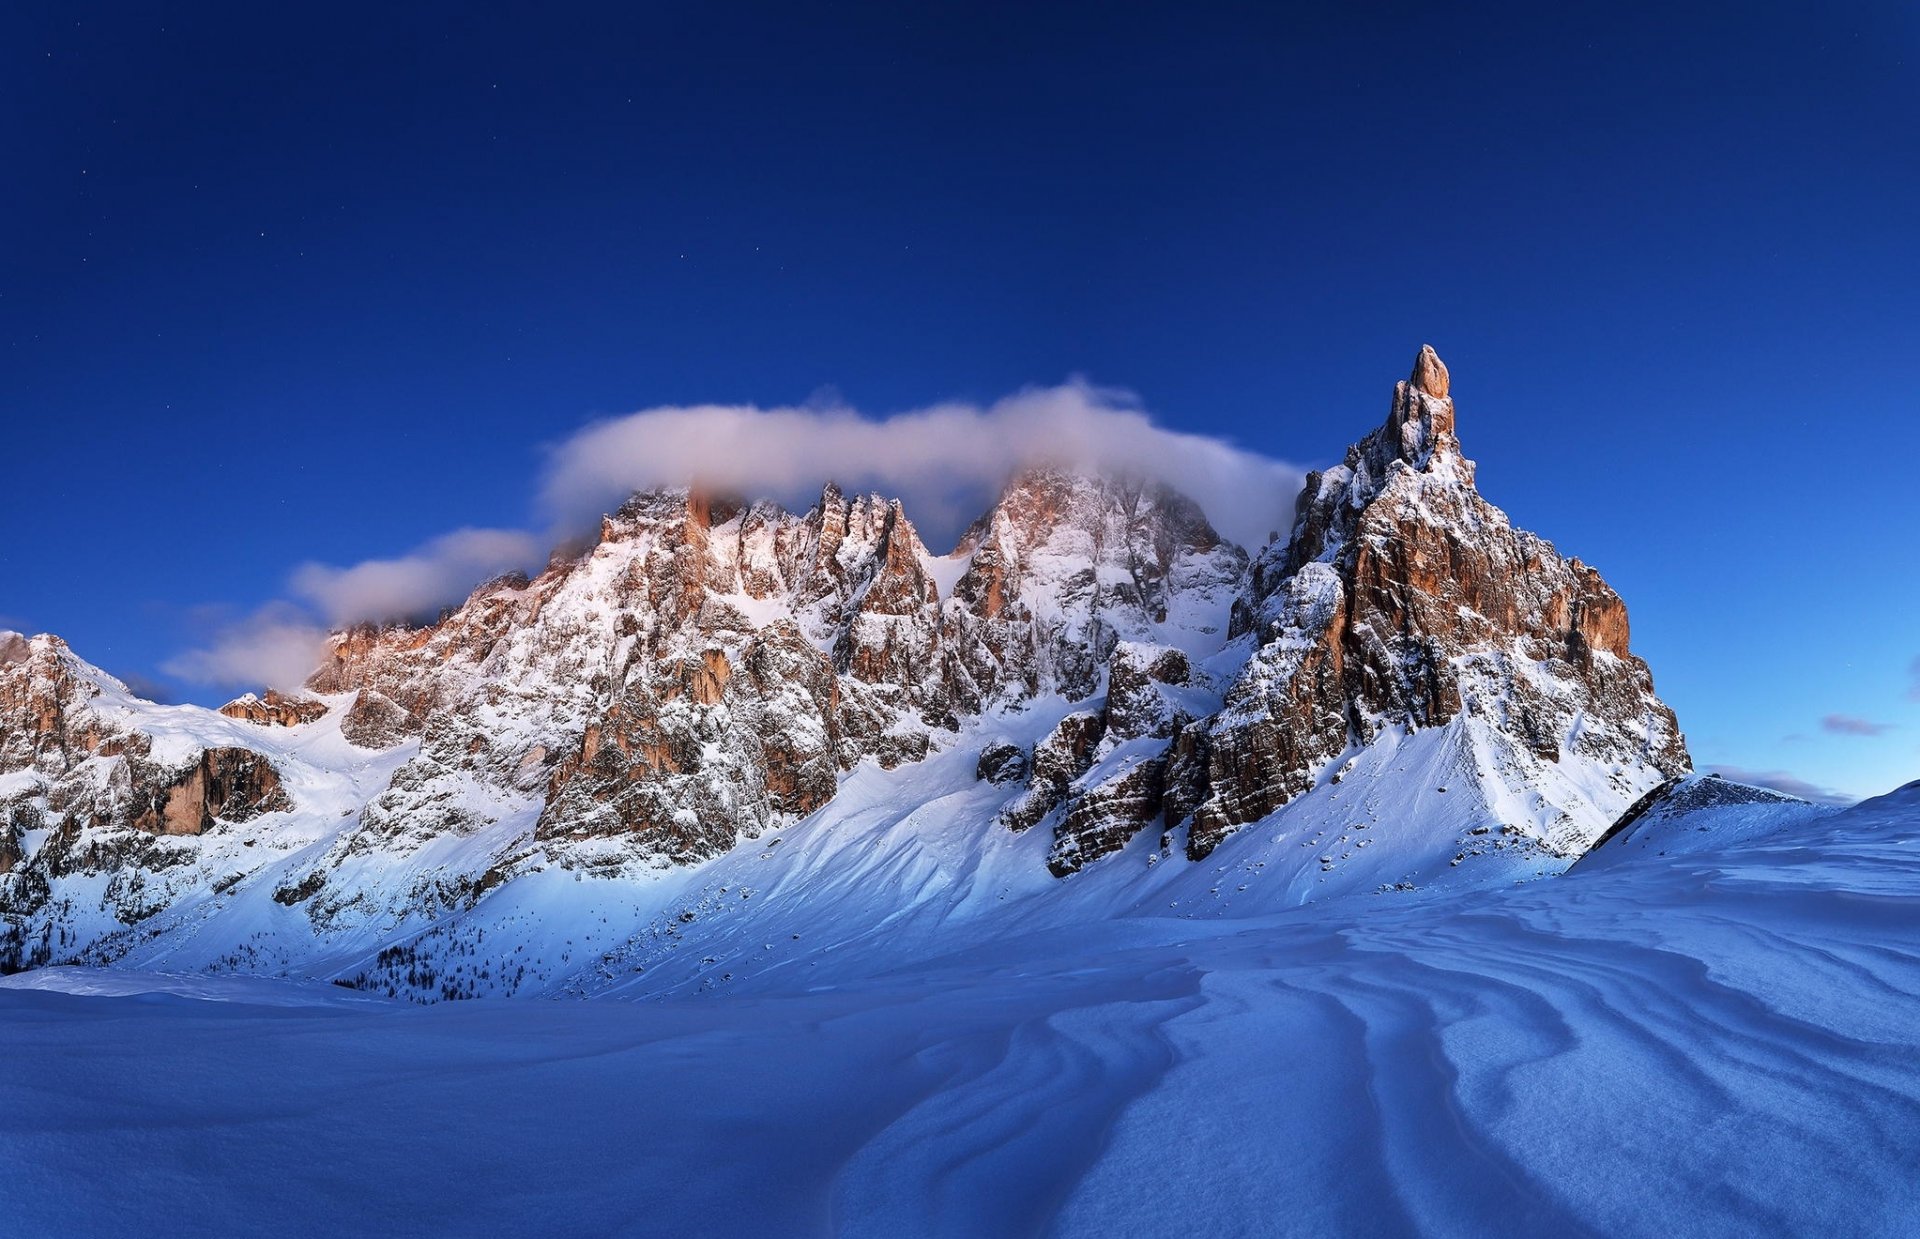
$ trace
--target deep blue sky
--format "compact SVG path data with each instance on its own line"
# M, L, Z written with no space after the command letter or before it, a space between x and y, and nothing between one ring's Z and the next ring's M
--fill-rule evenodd
M148 677L210 622L280 595L293 564L391 555L454 526L527 524L542 447L599 416L666 402L799 402L825 386L874 413L1084 376L1135 390L1163 422L1309 465L1328 463L1378 419L1419 342L1432 341L1453 368L1462 436L1490 499L1607 574L1632 607L1636 638L1703 763L1782 771L1860 795L1920 773L1914 453L1920 341L1920 15L1892 1L1848 4L1282 5L1208 8L877 6L826 16L795 7L622 5L560 18L533 6L476 17L460 7L10 5L0 19L2 445L0 623L56 631L115 672ZM1826 715L1886 726L1879 734L1837 734Z

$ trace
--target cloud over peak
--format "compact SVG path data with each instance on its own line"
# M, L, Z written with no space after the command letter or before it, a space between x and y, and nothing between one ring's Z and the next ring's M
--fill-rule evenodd
M266 686L284 690L299 687L320 663L330 631L362 622L419 619L465 597L478 583L507 571L537 567L543 557L542 544L533 534L516 530L461 528L435 538L402 555L385 559L372 559L344 568L309 561L296 567L289 577L289 592L297 601L275 601L243 618L218 625L201 646L184 652L161 666L164 673L192 683L230 688Z
M1019 470L1042 465L1155 478L1198 501L1221 534L1254 550L1287 524L1304 475L1296 466L1237 448L1226 441L1160 427L1126 392L1076 382L1025 390L985 406L954 401L874 419L840 403L769 408L747 405L664 406L591 423L550 449L535 497L546 531L461 527L395 557L371 559L345 567L310 561L297 566L288 577L287 597L213 631L202 645L165 663L166 674L206 685L296 688L319 663L329 631L365 621L419 620L463 599L482 581L507 571L538 569L550 543L577 535L639 491L692 484L752 499L769 498L801 511L813 503L826 482L900 498L929 544L944 550Z
M461 528L433 539L403 555L389 559L371 559L344 569L310 561L294 569L289 582L292 593L314 606L329 623L340 627L363 621L419 618L464 598L478 583L507 571L534 569L544 559L544 547L532 534L520 530Z
M1300 469L1216 439L1160 427L1125 393L1077 381L1053 387L1031 388L986 406L953 402L871 419L844 405L763 408L749 405L664 406L593 423L552 449L540 487L540 508L558 529L577 528L640 490L693 483L751 498L772 498L797 508L807 506L829 479L850 490L874 489L900 499L936 549L988 505L1002 484L1023 467L1042 465L1155 477L1198 501L1225 536L1255 549L1286 524L1304 475Z
M183 652L161 665L162 672L186 682L223 688L255 688L263 685L282 690L297 689L318 666L330 634L303 612L284 603L273 603L244 618L218 627L204 646Z

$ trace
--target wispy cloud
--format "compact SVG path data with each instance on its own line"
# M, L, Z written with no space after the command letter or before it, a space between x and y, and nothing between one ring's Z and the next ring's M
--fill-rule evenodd
M1894 729L1894 724L1881 723L1854 716L1836 713L1825 716L1821 721L1822 729L1831 734L1855 737L1872 737L1882 735Z
M636 492L663 486L697 485L805 509L827 481L900 498L928 541L940 550L989 505L1000 487L1024 466L1052 465L1157 478L1199 502L1222 535L1253 548L1288 526L1304 473L1290 464L1240 449L1225 441L1159 427L1128 393L1077 382L1023 391L986 406L953 402L872 419L840 403L772 408L715 405L659 407L592 423L552 448L537 484L537 509L547 526L544 535L513 529L459 528L400 555L341 566L307 561L289 574L288 597L239 620L218 624L207 641L164 664L165 673L194 683L238 687L296 687L318 665L328 630L364 621L421 619L466 597L477 584L508 570L538 568L549 542L574 536Z
M1777 791L1819 804L1844 806L1854 803L1854 798L1817 785L1782 770L1757 771L1726 765L1713 765L1706 768L1710 772L1732 781Z
M539 494L542 511L558 529L575 529L641 489L696 483L751 498L772 498L800 508L814 501L823 482L899 497L935 550L988 505L997 489L1021 467L1046 464L1154 477L1197 500L1224 536L1256 548L1287 525L1304 474L1293 465L1243 450L1223 440L1159 427L1128 393L1072 381L1060 386L1029 389L986 406L953 402L872 419L848 407L669 406L655 408L591 424L551 450Z
M284 690L296 688L318 667L329 633L300 610L278 602L237 621L220 626L204 646L186 651L161 665L163 673L191 683L227 688L255 688L263 685Z
M430 614L444 605L461 600L481 581L506 571L536 568L544 557L542 543L531 534L517 530L462 528L434 539L397 558L368 560L345 568L310 562L297 567L290 578L290 589L298 597L314 605L330 624L341 626L369 620L405 620Z
M1916 657L1910 665L1909 670L1910 683L1906 695L1909 701L1920 702L1920 657Z
M366 621L406 620L422 617L465 597L479 582L505 571L537 566L542 557L540 540L525 531L463 528L432 540L403 555L341 567L312 562L299 565L290 576L289 591L298 602L281 599L239 619L213 620L208 640L161 665L164 673L195 684L232 688L254 688L263 684L284 690L299 687L320 663L330 630Z

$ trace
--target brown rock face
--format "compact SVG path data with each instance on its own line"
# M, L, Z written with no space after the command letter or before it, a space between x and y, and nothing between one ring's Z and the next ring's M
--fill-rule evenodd
M263 695L247 694L220 707L219 714L264 726L295 726L315 721L325 715L328 708L325 703L310 698L290 697L273 690L267 690Z
M1449 399L1450 379L1448 370L1430 345L1423 345L1416 359L1410 380L1413 386L1430 397L1442 400Z
M427 687L423 677L407 673L428 659L423 650L438 630L360 625L334 635L323 665L307 680L306 688L329 695L373 686L414 714L432 702L422 694Z
M78 663L62 640L47 634L29 639L12 632L0 634L0 773L32 767L59 774L111 742L119 730L98 716L90 705L99 690L78 673Z
M831 663L790 624L769 626L745 645L737 672L723 650L710 649L679 662L656 663L629 682L626 693L585 729L577 751L554 770L536 837L562 840L617 836L643 836L666 858L682 863L724 852L744 829L761 829L783 816L800 817L827 803L837 789L838 685Z
M271 762L248 749L223 747L205 750L194 764L164 783L136 788L136 809L129 824L151 835L202 835L218 820L243 822L264 813L290 809L292 805Z
M1202 857L1236 826L1262 817L1313 784L1319 770L1351 744L1369 744L1382 726L1432 727L1465 713L1485 716L1547 761L1571 747L1595 759L1680 773L1690 765L1673 713L1655 697L1646 664L1629 653L1625 605L1589 566L1561 558L1545 540L1516 529L1474 489L1472 464L1460 455L1445 366L1423 348L1411 380L1398 386L1387 424L1351 449L1342 467L1311 476L1299 503L1292 539L1256 564L1254 594L1236 617L1236 630L1258 637L1260 647L1230 691L1223 714L1190 741L1169 813L1191 813L1189 852ZM1200 750L1206 753L1204 778L1191 764Z
M1037 824L1067 799L1071 785L1092 765L1094 749L1103 731L1101 716L1090 710L1067 715L1034 749L1028 765L1030 771L1028 791L999 815L1001 824L1017 833Z
M1141 830L1159 819L1162 809L1168 760L1165 754L1145 760L1076 797L1056 833L1055 844L1048 857L1049 870L1058 878L1077 871L1087 862L1120 849Z

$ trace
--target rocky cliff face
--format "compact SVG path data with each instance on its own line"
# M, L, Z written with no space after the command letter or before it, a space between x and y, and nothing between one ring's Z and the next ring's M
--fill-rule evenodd
M1636 786L1647 769L1674 776L1690 765L1673 713L1655 696L1648 667L1629 651L1625 606L1594 570L1508 522L1475 488L1473 464L1461 455L1447 370L1430 348L1422 348L1411 378L1397 385L1387 423L1350 449L1343 465L1308 478L1290 539L1263 552L1234 625L1258 647L1226 694L1225 709L1186 734L1187 773L1172 813L1193 815L1188 851L1202 857L1232 828L1267 814L1311 784L1319 770L1351 747L1368 745L1385 727L1434 728L1463 715L1481 719L1513 752L1554 764L1571 754L1629 771L1620 787ZM1567 822L1552 822L1544 830L1548 842L1573 851L1585 843Z
M1593 569L1512 525L1476 490L1473 464L1461 454L1447 369L1430 347L1422 347L1409 379L1397 385L1386 423L1352 447L1341 465L1308 477L1290 536L1266 548L1254 563L1250 587L1234 608L1233 633L1248 654L1215 713L1183 719L1167 749L1088 787L1062 822L1053 865L1064 871L1110 851L1157 817L1168 830L1185 825L1187 854L1202 859L1231 831L1271 813L1316 783L1342 755L1371 744L1387 729L1434 729L1465 715L1486 723L1479 733L1512 783L1527 783L1531 766L1573 755L1610 773L1617 795L1643 789L1649 770L1668 777L1691 768L1673 713L1655 695L1647 666L1629 651L1625 605ZM1543 847L1571 856L1591 840L1592 819L1549 804L1529 828Z
M166 744L157 752L154 736L134 723L124 703L130 696L124 686L75 657L58 637L0 634L0 776L7 776L0 802L10 820L49 819L65 831L127 829L154 835L198 835L218 819L237 822L292 806L270 761L245 747Z
M806 514L676 490L639 496L604 521L597 544L580 556L556 561L537 578L495 581L431 628L360 629L338 635L310 690L354 697L342 731L354 743L377 748L418 738L419 751L361 814L362 830L317 861L313 880L295 883L324 919L332 916L328 877L346 856L374 846L408 851L531 813L535 824L522 849L472 881L496 882L529 864L550 860L594 871L693 863L819 809L862 761L891 770L951 741L966 720L1045 698L1094 698L1122 641L1173 642L1217 648L1246 579L1246 555L1222 541L1192 502L1152 484L1036 470L1018 477L951 555L931 555L898 501L826 489ZM370 702L379 702L380 727L362 726Z
M37 952L21 932L29 918L48 909L62 885L105 881L106 901L119 921L129 924L158 909L145 898L145 872L170 868L179 854L166 837L201 835L225 823L241 823L294 806L271 760L241 744L209 744L196 735L153 725L151 716L168 710L136 701L122 684L77 658L57 637L0 633L0 931L0 965L43 960L50 936Z
M262 694L248 693L220 707L220 714L265 726L295 726L316 721L329 711L326 703L315 698L291 696L270 689Z
M987 790L964 824L979 849L1041 839L1041 869L1069 876L1145 837L1154 857L1206 858L1232 833L1333 782L1386 739L1440 731L1459 754L1462 788L1514 845L1571 856L1623 805L1688 765L1682 738L1629 644L1625 607L1595 572L1510 523L1479 495L1456 438L1448 372L1429 348L1395 392L1387 422L1306 485L1291 533L1251 558L1218 537L1195 502L1150 482L1041 468L1020 474L948 555L930 553L898 501L826 488L806 513L681 490L639 495L607 517L592 547L555 558L539 576L493 580L431 626L359 627L336 635L303 696L246 696L214 712L141 703L51 639L0 635L0 894L17 961L55 954L61 939L105 959L176 932L162 910L213 916L261 891L274 907L226 966L294 966L311 941L382 940L466 914L489 894L549 871L630 881L695 866L806 821L832 818L847 786L912 788L917 766L959 748Z

